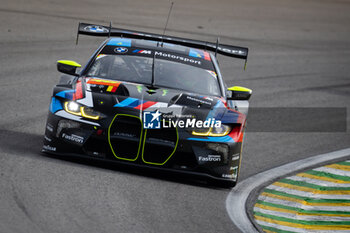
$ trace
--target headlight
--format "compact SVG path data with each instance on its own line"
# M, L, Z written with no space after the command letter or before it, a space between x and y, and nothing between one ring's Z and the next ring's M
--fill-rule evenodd
M199 136L209 136L210 132L211 132L212 128L199 128L192 131L193 136L194 135Z
M80 108L81 114L83 117L95 120L98 120L100 117L100 113L93 110L93 109L85 107L82 107Z
M227 125L221 124L221 127L213 127L211 131L209 136L225 136L231 132L232 127L231 127Z
M71 114L76 115L77 115L81 116L80 107L81 106L77 103L72 101L70 102L66 102L64 103L65 111L66 111Z
M96 120L100 119L101 115L99 112L95 111L91 108L89 108L85 106L83 106L73 101L68 101L64 103L64 107L65 111L71 114L84 117L90 119Z
M231 132L232 127L228 125L221 124L221 126L220 127L204 128L200 129L196 129L192 131L192 134L198 136L225 136Z

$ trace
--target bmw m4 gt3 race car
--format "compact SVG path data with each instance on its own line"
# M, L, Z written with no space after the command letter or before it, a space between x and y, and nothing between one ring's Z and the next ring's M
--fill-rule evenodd
M251 90L243 87L235 86L227 88L220 72L216 57L217 53L236 58L247 59L248 49L241 47L127 30L89 24L79 23L78 34L108 37L95 52L84 68L77 72L77 68L82 67L78 63L68 60L61 60L57 62L58 71L64 73L59 82L54 88L47 121L43 148L43 152L59 155L77 155L106 160L203 176L220 185L232 186L236 184L239 171L244 134L248 110L248 100L251 95Z

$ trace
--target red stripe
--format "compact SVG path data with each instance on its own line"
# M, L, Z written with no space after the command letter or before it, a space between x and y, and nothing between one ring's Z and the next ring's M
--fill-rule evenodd
M244 132L242 132L241 131L240 136L237 142L243 142Z
M83 99L81 98L83 98L82 83L81 81L78 81L76 85L76 89L74 94L73 96L73 100Z
M118 86L114 86L111 91L112 92L116 92L117 89L119 85Z
M227 101L222 97L221 96L220 100L224 105L227 109L231 109L227 106Z
M144 103L139 105L136 107L134 108L137 109L141 109L142 107L142 110L146 109L157 103L158 102L148 101Z
M204 59L210 61L210 59L211 61L210 56L208 52L204 52Z
M243 124L246 120L246 115L241 113L239 113L239 116L237 120L237 123L239 123Z
M91 84L101 85L110 86L114 86L118 87L119 86L121 82L115 81L102 80L96 79L91 79L86 83Z
M243 136L243 132L241 131L241 127L242 128L240 124L239 125L235 125L231 132L230 132L228 136L232 138L235 142L242 142L239 140L242 140Z

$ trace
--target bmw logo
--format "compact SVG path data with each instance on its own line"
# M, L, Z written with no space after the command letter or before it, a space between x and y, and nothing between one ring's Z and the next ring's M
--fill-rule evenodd
M117 49L116 47L114 51L117 53L124 53L128 52L128 49L124 47L117 47Z
M91 26L87 26L83 29L86 31L96 32L99 33L107 32L110 31L106 28L101 26L93 25L89 25Z

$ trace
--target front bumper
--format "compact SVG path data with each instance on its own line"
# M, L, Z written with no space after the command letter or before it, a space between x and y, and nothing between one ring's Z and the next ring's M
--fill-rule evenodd
M90 158L99 159L137 166L150 167L154 169L167 170L206 177L213 179L236 182L240 164L242 143L231 140L224 140L222 137L214 138L193 137L187 130L179 129L161 129L147 130L143 129L141 120L137 117L126 114L117 114L113 117L102 120L98 122L79 121L75 118L64 117L58 113L54 114L50 112L48 116L44 140L43 152L59 155L76 155Z

